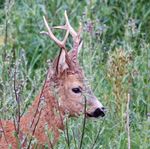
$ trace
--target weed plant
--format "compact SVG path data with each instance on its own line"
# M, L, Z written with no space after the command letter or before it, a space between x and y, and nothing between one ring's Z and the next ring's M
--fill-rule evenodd
M59 141L54 148L59 149L64 149L68 148L73 149L130 149L150 149L150 71L150 2L145 0L123 0L106 0L102 1L96 0L62 0L1 0L0 3L0 119L16 119L19 111L23 115L27 110L40 90L45 78L48 66L47 61L52 61L59 51L58 47L46 37L40 34L40 31L45 30L42 15L47 16L50 25L64 24L64 19L63 14L66 9L71 23L77 29L81 21L83 28L83 33L82 35L84 42L79 58L88 80L96 95L107 109L106 117L97 120L93 119L86 119L85 127L83 124L84 115L77 118L66 119L66 123L67 127L60 137ZM58 37L62 37L63 32L54 32ZM66 45L71 49L71 38ZM129 117L129 125L127 125L127 117ZM127 104L129 104L129 111L127 111ZM17 110L20 105L20 111ZM127 130L130 130L129 135ZM17 99L19 99L19 106Z

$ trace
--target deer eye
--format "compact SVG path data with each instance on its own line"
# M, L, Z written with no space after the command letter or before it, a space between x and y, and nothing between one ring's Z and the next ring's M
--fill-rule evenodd
M77 88L72 88L72 91L75 93L81 93L81 89L79 87Z

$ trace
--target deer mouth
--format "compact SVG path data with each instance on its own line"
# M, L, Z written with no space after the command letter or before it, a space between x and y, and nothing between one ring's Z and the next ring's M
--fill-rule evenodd
M104 117L105 115L105 110L103 109L98 108L93 112L91 113L87 113L87 117L91 117L95 118Z

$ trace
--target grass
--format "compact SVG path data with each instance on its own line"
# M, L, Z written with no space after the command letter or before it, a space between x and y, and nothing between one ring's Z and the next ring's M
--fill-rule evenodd
M48 67L47 62L48 59L53 60L59 50L55 44L46 37L39 34L39 32L45 29L42 18L43 14L49 18L50 25L60 24L64 23L63 12L67 10L71 24L77 29L79 25L79 20L83 25L83 35L84 45L79 58L86 75L95 93L100 100L108 109L107 115L104 119L95 121L90 119L86 120L85 129L83 140L82 148L95 149L124 149L128 148L128 137L126 127L126 107L129 93L131 97L129 107L131 149L146 149L150 148L150 133L149 129L150 125L147 114L150 112L150 50L150 3L144 0L120 1L107 1L89 0L85 1L77 0L50 0L52 1L32 0L6 0L0 2L0 114L0 118L5 119L10 119L16 115L17 104L15 100L14 89L14 72L16 71L17 88L21 101L21 112L24 112L31 103L41 88ZM70 148L79 149L83 123L83 117L67 120ZM62 133L61 137L55 148L69 148L65 141L66 133ZM71 47L71 39L66 46ZM60 33L57 33L58 37L61 37Z

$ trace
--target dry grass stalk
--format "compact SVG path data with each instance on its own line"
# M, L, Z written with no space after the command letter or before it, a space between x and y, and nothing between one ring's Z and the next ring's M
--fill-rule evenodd
M129 111L130 113L129 108L130 98L130 94L128 93L127 107L126 114L126 121L127 119L126 124L127 131L128 139L128 149L132 148L131 147L131 145L130 141L131 143L130 138L130 124Z

